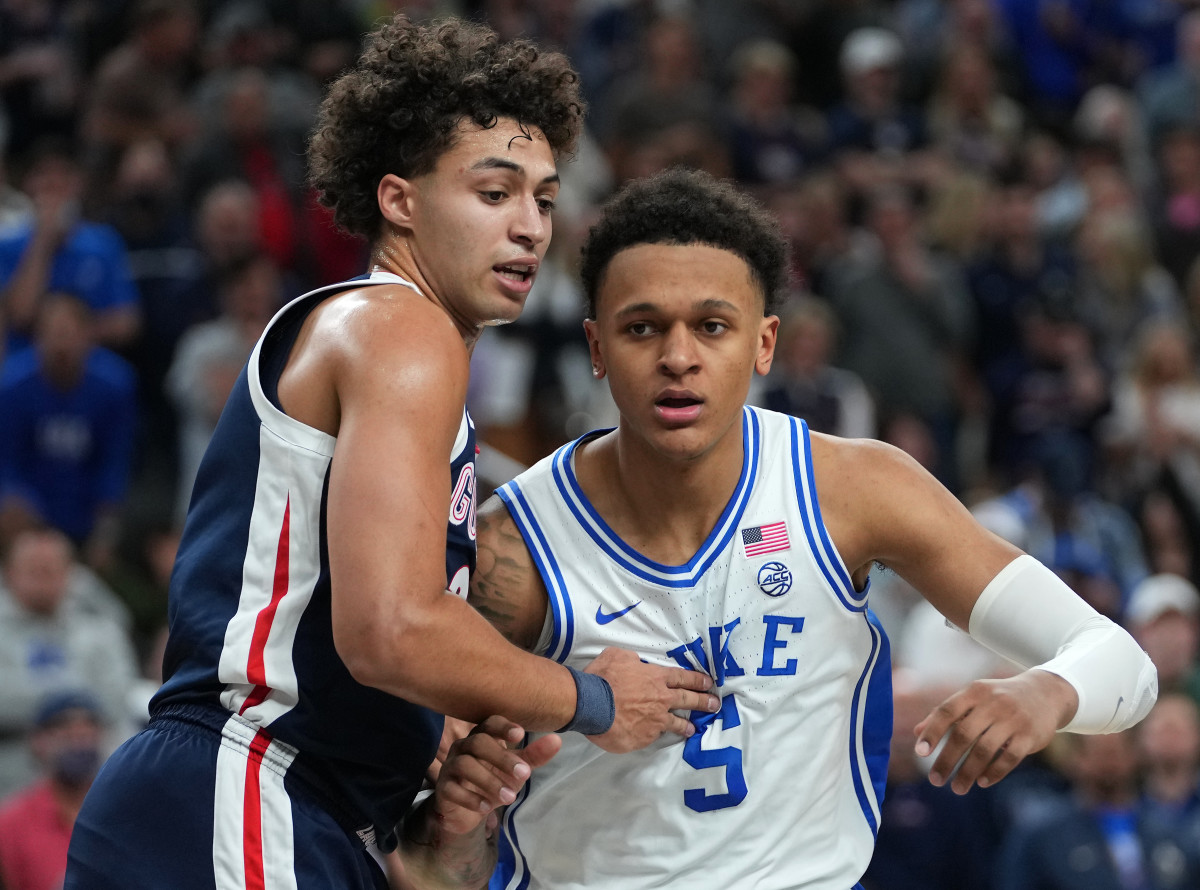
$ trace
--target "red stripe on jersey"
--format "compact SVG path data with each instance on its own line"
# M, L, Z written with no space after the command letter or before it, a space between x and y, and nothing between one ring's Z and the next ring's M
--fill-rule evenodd
M243 850L246 890L265 890L265 872L263 850L260 775L263 755L272 740L265 731L259 730L252 741L247 757L247 768L245 785L243 819Z
M265 674L265 662L264 655L273 622L280 602L288 588L289 570L290 493L286 502L278 545L271 600L259 613L256 619L247 665L247 677L256 687L238 712L242 713L264 700L270 691Z

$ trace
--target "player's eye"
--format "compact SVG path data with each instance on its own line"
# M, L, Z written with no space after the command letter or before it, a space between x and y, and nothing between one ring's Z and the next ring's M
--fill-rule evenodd
M701 327L704 333L712 335L721 334L730 327L724 322L710 319L702 322Z
M481 195L488 201L492 203L498 203L506 197L506 193L498 190L490 190L480 192Z
M548 215L556 208L556 201L548 198L539 198L537 202L540 210L543 214Z
M626 328L627 332L635 336L645 336L653 332L653 327L649 322L643 321L638 321L630 323Z

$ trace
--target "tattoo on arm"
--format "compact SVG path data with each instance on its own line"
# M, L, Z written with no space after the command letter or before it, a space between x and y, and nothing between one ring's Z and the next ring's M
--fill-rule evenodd
M521 535L505 510L480 512L478 522L478 550L476 570L472 577L469 602L511 642L530 651L536 644L543 623L545 598L542 582Z

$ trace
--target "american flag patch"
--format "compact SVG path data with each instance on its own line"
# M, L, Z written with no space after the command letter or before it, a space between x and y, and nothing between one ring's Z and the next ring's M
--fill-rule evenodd
M771 524L741 529L741 535L746 557L751 557L787 549L791 546L785 522L780 521Z

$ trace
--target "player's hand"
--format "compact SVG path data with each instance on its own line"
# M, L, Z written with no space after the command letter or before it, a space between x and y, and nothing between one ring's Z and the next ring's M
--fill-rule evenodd
M444 719L444 727L435 758L427 768L426 774L427 780L431 783L436 783L442 767L450 756L450 750L454 743L469 735L476 725L471 722L452 717L447 715Z
M600 675L608 681L613 690L616 712L614 725L604 734L587 737L607 752L622 753L640 749L652 743L667 731L689 738L695 731L695 726L685 717L680 716L672 711L703 711L715 714L720 708L719 698L709 693L712 688L712 679L705 674L676 667L665 667L644 663L634 652L608 647L585 668L586 672Z
M1047 746L1057 730L1071 719L1078 705L1078 697L1073 687L1062 678L1046 671L1031 669L1008 679L976 681L948 698L915 727L917 756L926 757L945 738L946 742L930 771L930 781L937 786L944 785L952 776L951 787L957 794L965 794L975 783L984 788L1002 779L1026 756Z
M540 737L521 750L515 748L526 735L521 727L503 717L493 716L476 726L471 733L453 743L439 773L433 797L433 811L440 831L458 835L467 834L485 824L489 833L495 828L496 809L512 802L532 771L548 762L561 749L561 736L550 734Z

